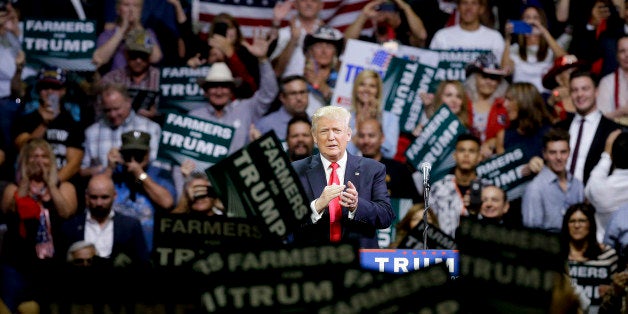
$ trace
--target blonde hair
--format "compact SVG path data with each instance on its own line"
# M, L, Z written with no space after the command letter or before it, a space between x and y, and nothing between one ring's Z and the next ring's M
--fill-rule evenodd
M358 92L357 90L360 84L364 81L369 78L375 79L377 87L376 100L377 98L377 106L374 108L369 108L371 112L368 112L370 116L379 120L382 113L382 95L383 83L381 78L378 72L371 70L362 70L356 77L353 84L351 109L356 115L359 109L357 104L358 100L357 96Z
M351 116L348 110L343 107L337 106L323 106L316 111L311 117L312 123L312 134L315 134L317 130L318 124L319 119L325 118L342 121L349 130L349 124Z
M435 103L434 109L429 116L430 118L443 104L442 99L445 89L447 85L453 85L462 98L462 102L460 112L456 113L456 114L460 121L465 127L469 128L469 115L468 108L470 101L467 95L462 82L457 80L445 80L439 84L435 93L434 100L441 103Z

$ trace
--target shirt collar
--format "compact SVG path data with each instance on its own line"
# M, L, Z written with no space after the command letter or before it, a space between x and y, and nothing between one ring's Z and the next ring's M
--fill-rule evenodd
M86 221L90 223L99 223L93 218L92 218L90 210L86 210L87 215L86 217ZM110 220L114 217L115 213L116 212L112 209L108 215L108 220Z
M602 115L601 111L600 111L596 109L596 110L585 116L583 116L578 113L576 113L574 122L575 121L579 123L580 119L585 118L588 122L592 122L601 119Z
M337 163L341 169L346 169L347 159L348 152L347 154L346 150L343 156L340 160L337 161ZM328 160L321 154L320 153L321 160L323 164L323 166L325 170L329 169L330 166L332 162Z

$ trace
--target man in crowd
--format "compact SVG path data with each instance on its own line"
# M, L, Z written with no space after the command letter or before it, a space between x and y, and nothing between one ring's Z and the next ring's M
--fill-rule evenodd
M150 159L151 161L156 159L161 133L161 127L156 123L145 117L136 114L132 107L132 99L128 96L126 87L118 83L112 83L103 85L100 94L101 104L104 117L90 126L85 131L85 141L84 146L85 152L81 166L81 175L86 177L103 172L107 168L109 151L113 148L117 148L121 146L122 142L122 134L129 131L141 131L149 134L151 139L150 144Z
M542 169L528 185L522 199L522 214L524 227L537 228L556 233L561 231L564 213L568 207L584 201L584 187L581 181L568 172L566 167L570 152L569 143L570 137L567 131L555 128L549 130L543 137L543 157L546 164Z
M314 149L314 144L312 136L311 127L312 125L309 119L306 115L296 115L288 122L286 139L287 151L291 162L311 156Z
M261 135L273 129L280 140L286 140L287 123L290 119L299 114L306 114L306 110L308 106L308 91L306 79L303 76L296 75L284 77L280 82L280 88L279 99L282 104L278 110L263 117L254 124Z
M233 153L249 142L249 134L251 126L267 112L275 98L278 91L277 81L271 66L266 57L268 46L268 39L262 38L262 34L257 34L253 44L243 43L251 53L259 59L260 75L260 87L250 99L234 99L234 79L231 71L226 64L222 62L214 63L210 69L206 77L199 82L208 100L208 105L190 111L188 115L231 126L236 129L232 137L229 153Z
M452 174L449 174L434 183L431 188L430 199L431 208L437 217L439 228L445 233L451 236L455 236L455 231L459 224L461 216L468 216L475 213L470 213L469 207L470 203L470 188L473 181L477 179L476 168L481 159L480 148L480 140L475 135L466 134L460 134L457 138L453 155L455 162L455 167Z
M570 115L564 120L555 125L569 131L570 137L570 158L568 162L568 169L575 177L586 185L592 169L598 162L605 147L605 142L610 133L621 126L603 116L601 112L597 107L596 99L597 91L596 81L591 72L581 70L577 70L570 75L570 95L576 111L574 115Z
M381 147L384 142L384 137L382 127L379 121L375 119L369 119L359 123L358 126L356 145L363 157L371 158L378 161L386 166L386 182L390 198L403 198L412 199L414 203L420 203L421 199L419 195L409 168L405 165L393 159L384 158L381 153Z

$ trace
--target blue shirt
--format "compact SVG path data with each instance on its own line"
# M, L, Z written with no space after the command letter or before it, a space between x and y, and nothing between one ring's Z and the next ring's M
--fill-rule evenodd
M574 177L569 173L567 175L567 190L563 191L559 184L558 176L547 167L544 167L541 171L528 185L522 199L522 209L523 225L530 228L538 228L553 232L560 232L562 228L562 223L564 214L569 206L584 201L584 188L582 182Z
M139 183L125 181L122 166L118 165L114 172L113 177L117 195L113 205L115 211L137 218L140 222L144 233L148 249L152 250L154 220L157 205L151 201L149 197ZM166 170L150 165L146 169L147 175L154 181L166 189L176 201L176 192L173 180L171 174Z
M603 243L607 244L616 250L621 254L625 254L628 253L628 203L623 203L612 216L609 223L606 227L606 231L604 237Z
M270 131L270 130L274 130L279 140L286 141L287 131L287 127L288 123L293 116L287 111L283 105L277 110L263 117L254 124L256 124L256 128L260 131L262 135Z

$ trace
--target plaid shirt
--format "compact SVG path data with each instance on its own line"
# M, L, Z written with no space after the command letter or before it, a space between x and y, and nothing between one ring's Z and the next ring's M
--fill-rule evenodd
M117 128L113 129L109 126L105 119L101 119L87 128L85 132L85 144L84 142L85 153L82 162L81 168L87 168L99 165L108 165L107 155L111 148L118 148L122 145L121 134L128 131L137 130L149 133L151 137L150 144L150 160L156 160L161 132L161 128L158 124L147 118L137 115L133 110L122 125Z
M468 212L464 205L462 196L458 189L455 181L455 177L453 174L449 174L432 185L430 193L430 207L431 209L437 217L438 223L438 227L445 233L453 237L460 221L460 216L468 216Z

